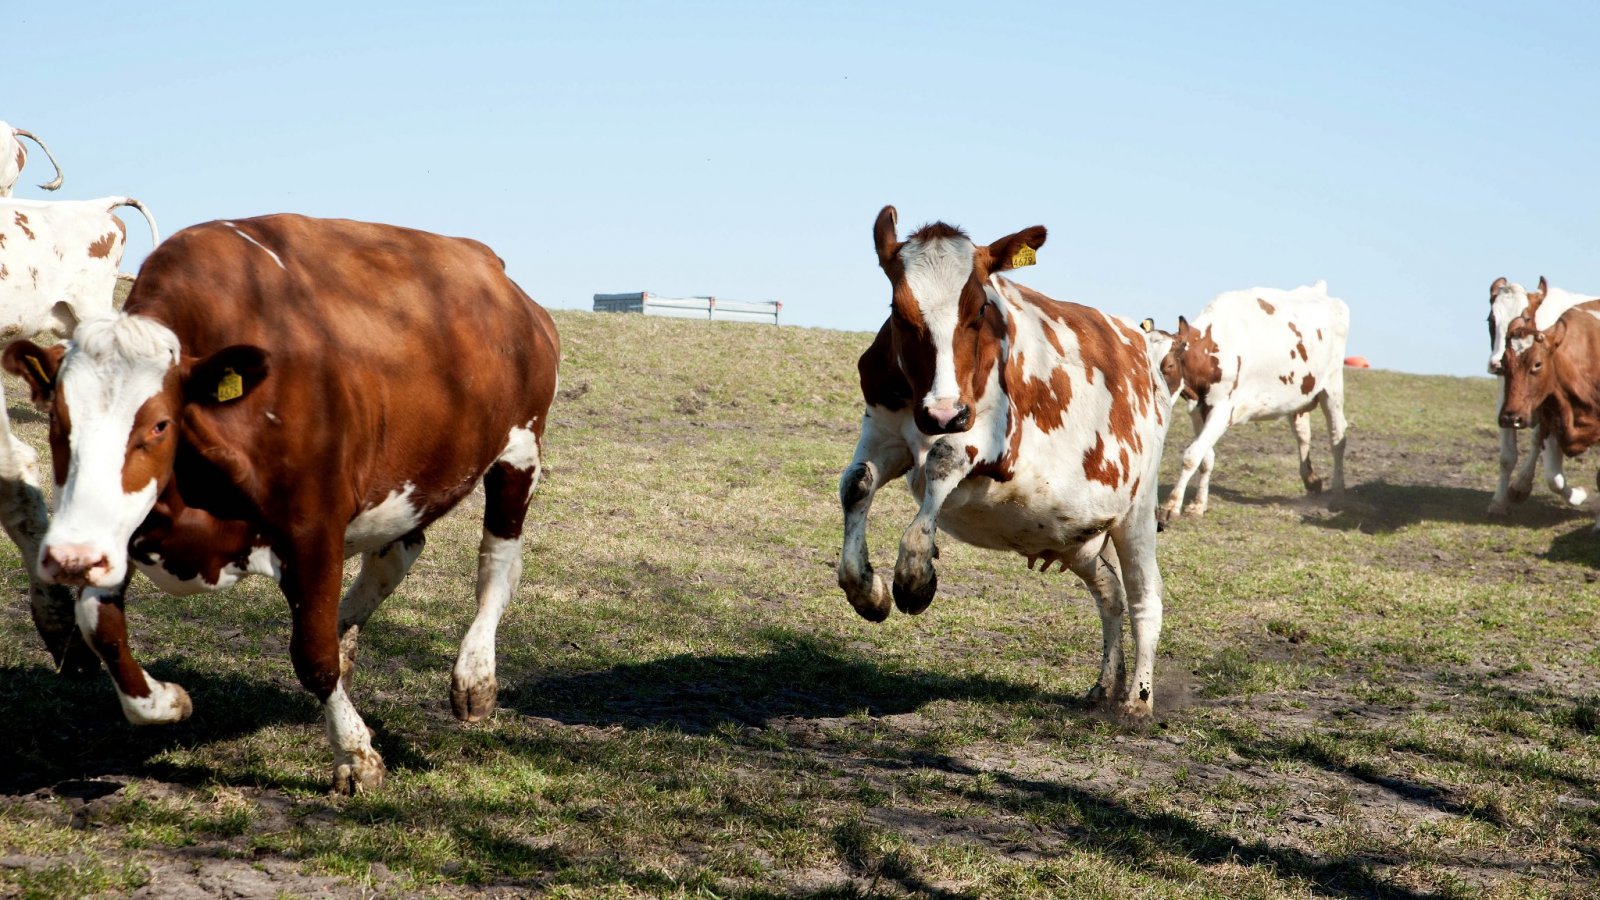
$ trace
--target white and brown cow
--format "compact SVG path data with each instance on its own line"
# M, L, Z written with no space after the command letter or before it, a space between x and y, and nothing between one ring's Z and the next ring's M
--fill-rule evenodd
M902 539L892 585L893 603L906 613L921 613L936 594L935 535L938 529L975 546L1018 553L1030 562L1059 563L1082 579L1098 603L1103 635L1102 668L1089 696L1130 720L1148 720L1152 710L1154 657L1162 619L1162 581L1156 557L1154 508L1167 409L1137 324L1084 306L1056 301L1001 277L999 273L1032 262L1047 233L1037 225L982 246L943 222L927 225L900 242L893 207L884 208L873 227L879 261L892 286L891 314L858 365L866 409L854 458L840 479L845 534L837 578L852 605L866 620L882 621L890 612L891 587L871 569L866 542L867 516L876 490L903 474L921 506ZM1133 677L1124 677L1122 638L1124 610L1132 619Z
M66 348L14 343L3 356L7 370L24 377L49 411L58 507L42 547L38 569L49 580L83 587L75 612L82 634L110 668L126 717L135 724L174 722L191 714L184 689L151 678L131 656L122 605L132 563L166 591L183 593L226 587L249 573L276 579L292 613L291 655L298 678L322 703L335 758L334 787L347 792L381 784L385 767L348 695L359 632L376 607L397 586L422 549L425 528L483 482L486 498L478 567L477 611L454 668L451 697L456 716L470 722L490 714L496 703L495 636L498 622L520 579L525 508L540 474L542 439L557 377L560 344L552 320L506 274L496 255L480 243L384 225L279 215L195 225L173 236L147 258L121 315L84 322ZM362 571L340 600L343 560L360 554Z
M125 227L114 211L121 206L135 207L145 216L153 244L159 241L156 223L141 203L125 196L85 201L52 201L0 199L0 345L46 332L68 338L81 320L111 313L116 282L125 247ZM13 435L4 405L0 403L0 523L17 544L25 560L35 561L48 519L39 483L37 452ZM97 665L79 639L72 615L72 598L65 588L52 590L34 580L30 604L39 633L58 665L76 672Z
M1308 493L1320 493L1323 485L1310 463L1310 411L1320 405L1328 423L1333 457L1332 500L1342 502L1344 487L1343 461L1347 428L1343 410L1343 359L1349 328L1349 310L1341 300L1328 296L1325 282L1289 290L1260 288L1222 293L1198 315L1192 325L1182 317L1162 369L1169 385L1175 385L1191 403L1190 416L1197 436L1184 451L1180 475L1158 516L1163 523L1170 521L1181 507L1191 477L1200 474L1193 499L1183 514L1202 516L1207 508L1215 445L1228 427L1241 422L1288 416L1297 442L1301 478Z
M1551 489L1571 505L1582 507L1589 496L1586 489L1568 482L1564 474L1560 449L1556 442L1547 440L1538 423L1533 421L1530 451L1518 466L1519 453L1516 429L1502 427L1500 433L1499 478L1496 490L1487 511L1490 516L1506 515L1510 504L1523 501L1530 495L1536 462L1542 454L1546 461L1546 479ZM1488 324L1491 341L1491 353L1488 365L1490 374L1501 378L1503 395L1507 333L1512 321L1524 315L1533 315L1535 328L1548 329L1570 308L1595 298L1551 287L1541 275L1537 288L1531 291L1501 276L1491 285Z
M35 142L46 155L56 172L55 180L39 185L43 190L55 191L64 183L62 170L45 144L29 131L11 126L0 120L0 198L10 197L26 163L27 157L26 149L19 139L24 137Z
M1531 297L1527 310L1509 323L1503 362L1503 399L1498 421L1503 430L1536 427L1535 435L1543 435L1545 463L1554 488L1561 473L1562 454L1576 457L1600 440L1600 300L1587 300L1565 310L1548 328L1540 329L1537 323L1542 318L1539 298ZM1563 484L1569 502L1580 503L1582 489ZM1600 511L1594 529L1600 533ZM1572 494L1580 494L1579 501L1572 501Z

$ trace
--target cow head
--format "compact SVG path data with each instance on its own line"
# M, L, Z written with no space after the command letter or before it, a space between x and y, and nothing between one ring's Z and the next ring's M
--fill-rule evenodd
M888 205L878 215L873 231L879 262L892 286L890 329L895 358L911 389L913 416L919 430L928 435L964 432L973 426L974 405L981 396L993 361L997 360L1006 334L1004 313L988 301L985 284L992 274L1030 263L1047 238L1044 226L1033 226L983 246L975 245L965 233L941 222L922 227L902 243L896 236L896 210Z
M1491 286L1488 323L1491 345L1491 353L1488 364L1488 370L1491 375L1503 375L1508 328L1512 321L1522 315L1527 315L1532 320L1539 304L1543 301L1548 291L1545 278L1541 276L1537 290L1528 292L1521 284L1509 283L1505 277L1498 278Z
M1210 324L1203 330L1197 329L1180 316L1170 347L1159 366L1162 377L1169 388L1192 402L1203 402L1211 386L1221 381L1220 348L1212 336L1212 328Z
M1158 372L1165 385L1169 399L1175 401L1183 381L1178 357L1173 351L1177 341L1176 334L1159 329L1152 318L1146 318L1140 322L1140 327L1146 336L1147 352L1152 368Z
M50 413L50 439L56 487L56 512L43 541L37 568L45 582L115 588L127 578L128 542L171 479L182 432L203 422L213 407L238 401L255 389L267 375L267 356L261 348L245 345L230 347L204 358L183 357L176 335L167 327L143 316L122 314L83 322L68 345L42 348L24 340L5 348L3 367L28 382L35 403Z
M1554 354L1564 339L1568 325L1561 318L1549 329L1541 331L1535 326L1531 307L1529 312L1512 320L1508 325L1503 371L1505 379L1503 401L1499 417L1500 426L1506 428L1524 428L1532 424L1536 411L1557 388L1555 367L1552 363Z

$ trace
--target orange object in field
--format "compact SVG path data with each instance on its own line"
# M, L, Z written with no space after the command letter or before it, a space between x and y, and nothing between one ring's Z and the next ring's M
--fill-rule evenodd
M1346 367L1365 369L1370 368L1370 363L1364 356L1350 356L1345 358L1344 363Z

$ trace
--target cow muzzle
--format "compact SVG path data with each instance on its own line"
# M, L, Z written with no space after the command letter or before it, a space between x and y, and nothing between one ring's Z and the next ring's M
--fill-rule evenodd
M106 553L85 544L55 544L46 546L41 554L39 576L44 583L74 586L105 586L110 578L112 566Z
M1499 358L1494 358L1488 364L1488 371L1490 375L1499 376L1504 374L1504 365L1503 360Z
M931 434L944 434L964 431L970 427L972 418L970 406L956 402L940 402L923 408L927 418L934 427L932 430L923 429Z
M1528 427L1529 422L1526 417L1514 413L1506 412L1502 412L1499 416L1499 425L1503 428L1520 429Z

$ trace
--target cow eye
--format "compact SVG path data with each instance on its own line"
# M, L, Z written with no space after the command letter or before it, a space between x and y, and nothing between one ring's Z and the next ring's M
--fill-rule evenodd
M164 435L168 430L171 423L171 419L162 419L155 423L150 430L150 437L155 438Z

